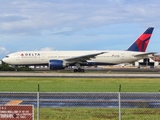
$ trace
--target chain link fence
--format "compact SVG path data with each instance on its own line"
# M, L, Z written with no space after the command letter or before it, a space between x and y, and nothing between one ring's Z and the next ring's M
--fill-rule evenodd
M34 110L32 112L33 114L33 119L30 115L31 120L44 120L78 120L82 119L89 120L119 120L123 119L128 120L142 119L157 120L160 118L160 93L138 93L116 92L81 92L83 93L77 92L61 92L63 93L57 92L0 92L0 120L12 120L12 118L19 120L20 117L25 117L30 114L31 110L26 107L19 110L18 106L33 106ZM13 108L8 110L7 106L12 106ZM28 117L27 120L30 120ZM7 119L3 118L7 117ZM25 120L24 118L21 120Z

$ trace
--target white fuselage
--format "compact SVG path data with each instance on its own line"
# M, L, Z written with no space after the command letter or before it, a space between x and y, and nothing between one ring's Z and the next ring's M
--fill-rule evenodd
M144 58L142 57L135 57L135 55L143 54L144 52L125 51L124 51L23 51L19 52L16 52L8 55L4 58L1 60L8 64L13 65L48 65L50 60L64 60L66 59L89 54L93 54L99 52L105 52L105 53L95 56L95 58L91 58L90 60L87 60L87 62L93 62L97 64L95 65L108 65L126 63L132 62Z

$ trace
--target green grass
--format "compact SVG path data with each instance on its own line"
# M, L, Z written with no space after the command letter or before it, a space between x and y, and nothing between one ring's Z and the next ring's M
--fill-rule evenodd
M46 78L18 77L0 77L0 91L3 92L18 92L16 91L23 92L36 92L38 89L38 83L40 86L40 91L43 92L118 92L120 83L122 87L122 92L158 92L160 89L159 84L160 86L160 78ZM118 118L118 108L40 108L40 120L117 120ZM159 120L160 116L160 109L152 108L149 109L145 108L132 108L134 109L128 108L122 108L122 119L125 120ZM35 119L37 118L36 107L35 109Z
M120 83L122 87L122 92L158 92L160 89L159 84L160 86L160 78L48 78L20 77L0 77L0 91L19 92L17 91L24 92L36 92L38 89L38 83L40 86L40 91L43 92L118 92Z
M118 120L119 113L118 112L118 108L98 108L41 108L40 111L40 120ZM154 108L148 109L150 108L138 108L140 109L132 108L134 109L128 108L122 108L122 112L121 117L122 115L122 120L159 120L160 118L160 109ZM35 119L37 118L36 113L36 109L35 112Z

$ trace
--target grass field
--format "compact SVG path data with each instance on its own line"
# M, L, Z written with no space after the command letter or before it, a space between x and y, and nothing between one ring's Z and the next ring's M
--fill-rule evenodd
M56 109L50 108L43 108L39 111L41 111L40 118L42 120L116 120L120 119L117 117L119 116L118 111L118 107L117 109L115 108L110 109L108 108L88 108L54 108ZM135 108L132 109L128 108L123 108L122 111L122 120L159 120L160 118L160 110L155 108L150 109L142 108L137 109ZM35 113L35 118L37 118L36 114L36 110Z
M38 83L40 86L40 91L43 92L118 92L119 88L120 83L122 87L122 92L159 92L160 88L159 86L160 84L160 78L105 78L50 78L18 77L0 77L0 91L3 92L34 92L38 91ZM117 120L118 118L118 108L40 108L40 120ZM160 116L160 109L154 108L122 108L122 119L125 120L159 120ZM36 108L35 110L35 120L37 117Z
M122 92L159 92L160 88L160 78L51 78L23 77L0 77L0 91L19 92L36 92L38 89L38 83L40 86L40 91L43 92L118 92L120 83L122 87Z

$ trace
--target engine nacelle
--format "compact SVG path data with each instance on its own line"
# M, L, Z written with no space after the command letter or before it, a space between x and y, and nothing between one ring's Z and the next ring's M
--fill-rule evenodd
M49 63L49 68L53 70L56 70L63 69L67 66L65 62L62 60L50 60Z

